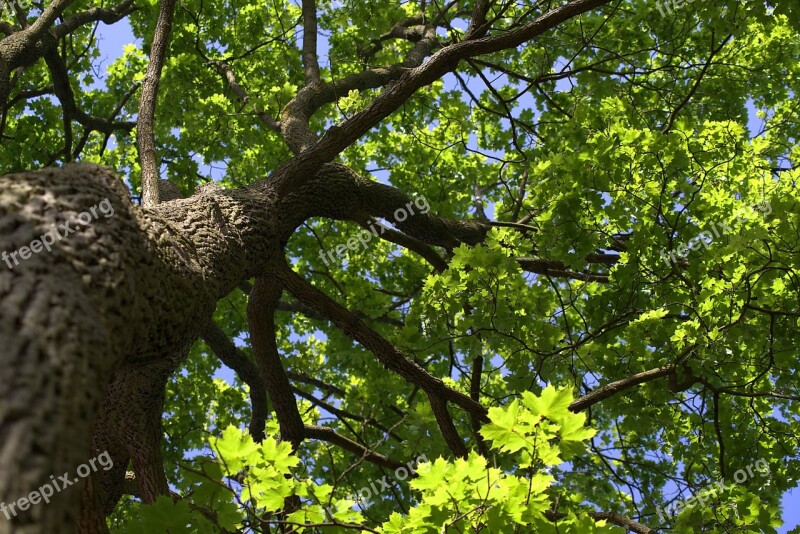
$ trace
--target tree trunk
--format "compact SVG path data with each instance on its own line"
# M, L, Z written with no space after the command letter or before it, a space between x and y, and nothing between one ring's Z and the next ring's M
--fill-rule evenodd
M105 529L102 519L119 497L128 457L133 458L141 495L150 500L167 489L160 460L160 422L165 382L212 313L216 300L247 275L242 237L253 235L247 227L259 218L246 216L235 198L206 195L165 204L150 212L133 206L121 181L106 170L85 164L0 177L0 252L7 251L0 278L0 381L8 392L0 403L0 502L4 502L0 532L73 532L85 479L78 476L78 468L106 450L116 463L108 472L100 468L83 502L100 504L103 515L84 513L81 530ZM54 223L61 238L40 253L20 255L17 251L52 230ZM57 484L47 500L29 507L18 499L31 497L47 484ZM114 215L99 212L97 206L107 198ZM97 217L80 216L94 207ZM93 425L102 406L98 427Z

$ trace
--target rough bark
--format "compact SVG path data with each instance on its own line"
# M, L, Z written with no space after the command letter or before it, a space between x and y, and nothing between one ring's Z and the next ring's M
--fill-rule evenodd
M268 223L258 216L269 212L268 207L247 210L235 195L204 195L163 205L157 210L136 209L130 202L120 180L101 167L85 164L0 177L0 250L12 252L45 234L52 225L70 221L73 228L77 216L108 197L115 212L109 219L101 217L54 244L50 252L43 251L0 273L0 344L2 348L0 379L10 393L0 406L0 500L9 504L65 472L74 478L76 467L94 457L102 447L114 455L117 468L103 474L117 481L100 480L102 487L117 485L128 456L134 459L142 495L148 498L167 490L163 475L143 467L154 464L158 451L163 385L197 334L197 326L209 320L216 300L235 286L255 264L244 247L260 227L264 243L277 240ZM71 531L81 492L72 487L54 495L49 506L36 506L9 521L0 522L0 532L39 532L42 528ZM93 424L105 398L96 448L92 447ZM107 511L115 498L101 498Z
M0 500L10 504L65 472L73 479L77 467L96 455L91 446L92 425L109 379L128 354L140 353L143 358L156 359L162 349L150 350L146 343L160 331L165 339L170 320L162 328L155 325L173 310L165 309L152 314L148 291L140 291L143 285L169 283L170 271L182 260L166 247L157 250L140 230L151 222L133 210L120 181L106 170L92 166L69 166L59 170L0 176L0 250L11 252L29 244L57 224L68 222L74 227L77 216L107 198L115 210L113 218L96 220L57 242L50 252L43 251L19 263L13 270L4 265L0 275L0 379L9 392L0 406ZM65 531L75 520L80 492L71 487L54 495L49 506L34 506L28 511L0 524L1 532ZM191 269L182 270L184 290L192 290Z

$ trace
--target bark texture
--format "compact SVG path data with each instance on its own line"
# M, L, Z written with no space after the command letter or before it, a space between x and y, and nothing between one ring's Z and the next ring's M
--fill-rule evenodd
M180 363L202 324L210 318L216 300L245 276L241 236L254 233L248 228L255 219L245 216L235 198L206 195L161 205L157 211L133 207L119 177L96 165L82 164L0 177L0 250L14 252L67 221L76 231L10 269L5 264L0 272L0 379L9 392L0 405L0 501L10 504L65 472L77 479L76 468L106 449L112 455L115 468L97 473L101 495L89 495L83 498L103 503L102 510L112 509L120 494L128 458L134 459L140 495L148 501L167 491L159 454L164 385L168 377ZM0 532L72 531L76 518L83 480L52 496L52 502L0 522ZM84 226L76 222L79 216L107 198L115 210L111 217L99 217ZM82 524L102 525L101 518L81 517ZM234 261L221 265L218 260L229 255ZM93 444L94 419L99 423Z

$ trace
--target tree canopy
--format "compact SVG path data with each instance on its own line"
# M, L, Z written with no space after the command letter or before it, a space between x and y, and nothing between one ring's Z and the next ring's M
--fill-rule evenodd
M234 283L197 292L216 306L214 314L169 315L198 341L178 356L164 354L148 395L163 396L160 444L153 490L135 453L113 452L118 488L93 501L113 532L778 532L784 521L781 498L800 478L800 233L800 101L800 4L791 1L731 0L660 2L653 0L432 1L126 0L113 6L94 0L19 1L2 13L0 51L0 171L11 173L81 161L108 166L130 185L134 211L189 222L191 198L229 198L241 220L281 219L263 231L280 252L278 259L230 221L225 207L183 227L187 240L207 226L238 246L215 251L213 268ZM127 24L139 41L107 65L97 35ZM74 456L87 460L101 452L104 418L96 417L94 447ZM132 355L109 371L119 375L137 363ZM286 210L258 213L268 199ZM18 203L0 189L0 206ZM0 514L0 533L15 531ZM122 394L112 404L123 408L131 400Z

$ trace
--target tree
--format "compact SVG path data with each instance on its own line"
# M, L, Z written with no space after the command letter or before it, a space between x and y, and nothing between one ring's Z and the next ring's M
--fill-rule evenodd
M0 532L195 532L625 532L774 532L781 523L781 495L797 485L800 386L794 337L799 327L797 147L800 5L749 0L658 3L636 0L392 2L252 2L245 0L125 1L109 7L84 0L56 0L5 5L0 49L0 223L0 384ZM99 82L98 25L128 25L143 44L128 46ZM215 374L222 366L236 374L232 384Z

